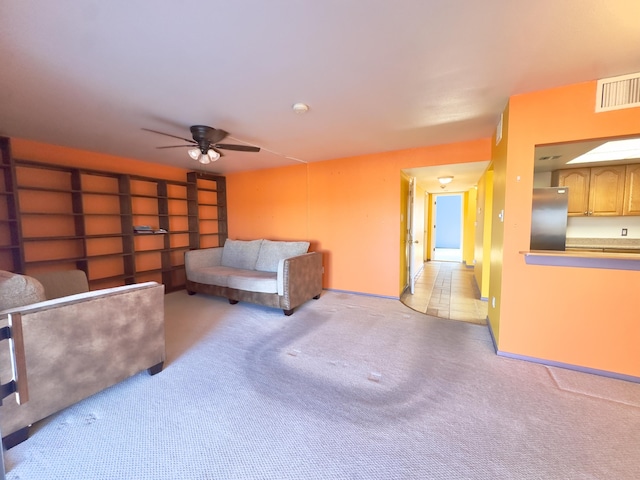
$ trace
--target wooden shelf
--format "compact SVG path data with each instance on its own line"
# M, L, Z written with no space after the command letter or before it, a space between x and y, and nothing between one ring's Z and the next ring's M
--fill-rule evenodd
M165 284L165 292L184 288L184 251L200 248L200 238L208 245L222 246L227 236L226 211L226 183L224 177L196 172L188 172L185 182L49 164L12 158L9 138L0 137L0 224L8 226L7 245L0 247L0 265L15 272L28 274L59 268L79 268L86 271L90 285L100 287L136 282L140 279L157 279ZM149 225L155 229L165 229L166 233L134 233L134 225ZM200 221L207 224L206 231L200 231Z
M22 238L23 242L45 242L71 240L82 240L87 237L77 235L71 235L67 236L43 236L39 237L35 236L25 237Z
M227 225L226 196L226 178L201 172L191 172L187 174L188 188L188 213L189 229L194 231L190 234L190 243L194 248L223 246L228 234ZM216 232L204 231L201 227L201 222L214 223ZM215 234L218 240L211 240Z

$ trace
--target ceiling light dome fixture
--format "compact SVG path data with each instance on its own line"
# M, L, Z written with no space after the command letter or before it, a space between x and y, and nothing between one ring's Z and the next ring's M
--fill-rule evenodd
M292 108L295 113L299 114L303 114L309 111L309 106L306 104L301 102L297 102L292 105Z
M454 177L452 176L444 176L442 177L438 177L438 180L440 184L440 188L443 189L445 189L448 184L451 183Z
M217 161L220 157L220 154L215 150L211 148L207 149L209 150L202 151L199 147L188 149L189 156L193 159L204 165Z

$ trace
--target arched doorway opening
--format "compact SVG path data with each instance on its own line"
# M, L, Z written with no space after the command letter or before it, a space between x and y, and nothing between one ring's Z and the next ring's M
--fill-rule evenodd
M475 256L480 254L482 263L483 228L476 229L476 214L479 210L476 204L478 190L477 181L484 181L484 174L489 162L477 162L473 164L449 165L406 170L402 172L407 184L403 189L403 212L407 213L406 238L402 238L406 246L414 242L414 238L422 239L422 245L413 250L420 268L412 268L415 277L411 279L411 258L405 258L407 282L400 299L408 307L429 315L481 324L486 324L487 303L479 287L482 277L476 268ZM410 231L411 211L424 212L422 236ZM454 179L459 179L443 188L436 178L443 172L453 172ZM417 186L412 196L408 195L411 181ZM420 176L430 178L432 182L420 180ZM410 289L412 279L414 284L412 294ZM480 190L484 193L484 185ZM405 247L407 253L411 250ZM417 203L412 207L411 202Z

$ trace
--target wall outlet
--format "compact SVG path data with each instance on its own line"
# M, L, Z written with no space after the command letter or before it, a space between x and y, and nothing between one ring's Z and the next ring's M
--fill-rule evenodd
M622 236L627 236L628 231L627 228L622 228L621 235Z

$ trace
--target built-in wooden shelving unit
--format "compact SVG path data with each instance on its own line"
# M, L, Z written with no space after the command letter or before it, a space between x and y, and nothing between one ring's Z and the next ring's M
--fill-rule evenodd
M0 180L0 269L17 272L22 271L24 266L21 237L21 230L17 215L19 209L15 193L15 172L11 152L10 143L8 138L0 137L0 174L2 178Z
M206 248L223 246L228 235L227 226L226 187L226 181L224 177L198 172L191 172L187 174L188 188L188 208L190 225L197 225L197 234L191 238L192 248Z
M167 292L183 288L185 283L184 252L191 249L223 245L227 235L226 214L226 185L224 177L194 172L189 173L184 182L40 163L12 158L8 139L0 138L1 159L0 164L0 227L0 269L26 274L54 270L78 268L86 272L92 289L152 280L164 283Z

